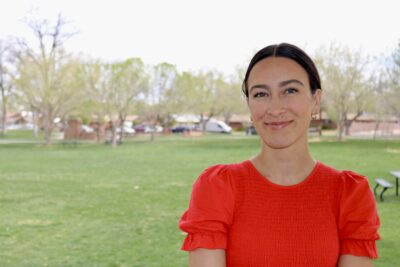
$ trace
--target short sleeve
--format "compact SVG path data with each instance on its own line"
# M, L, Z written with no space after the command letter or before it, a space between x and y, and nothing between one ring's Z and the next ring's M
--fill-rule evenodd
M356 173L349 171L344 171L342 174L342 187L340 199L339 231L340 247L340 255L349 254L356 256L365 256L371 258L378 258L378 252L376 246L376 240L379 240L378 229L380 225L380 221L377 211L375 199L366 178Z
M191 251L197 248L218 249L226 249L227 245L227 237L231 223L232 225L234 203L233 188L227 170L227 165L218 165L206 169L199 177L193 186L191 197L188 210L184 213L179 222L179 228L187 234L181 250Z

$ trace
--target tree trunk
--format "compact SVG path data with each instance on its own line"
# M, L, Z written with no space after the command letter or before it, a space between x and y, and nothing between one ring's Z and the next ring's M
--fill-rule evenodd
M116 148L118 145L118 132L117 134L115 125L116 123L113 121L111 121L112 138L111 142L112 148Z
M155 138L155 135L153 130L150 134L150 142L154 142Z
M95 123L95 127L96 139L96 143L99 144L100 142L100 123Z
M204 116L202 112L200 115L200 123L202 132L205 133L205 125L206 127L204 120Z
M345 125L347 118L347 113L341 109L340 109L337 114L338 114L337 119L338 117L338 141L342 141L345 129Z
M33 130L33 136L34 138L38 138L39 130L39 125L38 116L37 112L32 109L32 114Z
M51 136L53 128L53 111L51 107L48 107L48 110L46 111L45 118L45 140L46 146L49 146L51 143Z
M342 113L339 113L338 117L337 115L338 121L337 125L338 129L338 141L342 141L343 139L343 135L344 121L343 121L345 117L344 117Z
M345 120L344 123L344 136L349 136L350 134L350 127L352 122L349 120Z
M120 121L119 119L120 123L119 122L120 131L120 135L119 142L121 145L124 135L124 127L125 117L124 119L121 115L120 117Z
M45 132L45 142L46 146L49 146L51 143L52 126L50 123L46 123Z
M206 118L208 119L204 119L204 116L202 112L201 115L201 121L200 119L202 126L202 131L204 135L206 132L206 126L207 124L211 119L214 115L213 113L209 113L211 114Z
M151 125L150 140L150 142L154 142L155 138L155 132L156 126L153 122Z
M99 144L100 142L100 124L99 122L95 122L93 121L89 123L89 126L94 130L96 143Z
M350 128L353 122L359 117L363 114L363 113L359 111L351 120L347 120L346 118L345 123L345 136L349 136L350 134Z
M341 120L339 120L338 125L338 141L342 141L343 139L343 121Z
M7 131L6 119L7 117L7 110L6 106L7 104L3 94L2 109L1 126L2 126L0 135L3 136L5 136Z
M378 119L376 119L375 123L374 132L373 139L376 140L377 138L377 131L379 127L380 123L380 120Z

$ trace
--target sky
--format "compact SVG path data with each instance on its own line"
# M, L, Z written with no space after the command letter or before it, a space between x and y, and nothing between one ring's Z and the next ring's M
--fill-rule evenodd
M298 45L311 55L322 46L328 46L333 42L346 46L353 50L361 50L363 54L378 57L390 54L400 41L400 23L397 0L272 0L248 0L244 1L226 0L133 0L129 1L117 0L108 1L100 0L13 0L3 4L0 13L0 40L12 35L30 39L32 35L22 20L33 12L39 17L55 21L59 12L68 22L66 30L79 32L66 42L65 46L70 52L82 54L107 61L123 60L130 57L140 57L147 64L166 62L176 65L179 71L217 70L231 75L237 66L246 66L256 51L270 44L288 42Z

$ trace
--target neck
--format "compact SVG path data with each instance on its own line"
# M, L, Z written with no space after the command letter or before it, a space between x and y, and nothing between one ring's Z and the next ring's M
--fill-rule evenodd
M262 175L268 178L272 182L283 185L291 185L296 184L306 179L315 166L316 162L311 155L308 148L307 142L305 142L301 145L296 145L281 149L275 149L268 147L264 143L259 154L251 160Z

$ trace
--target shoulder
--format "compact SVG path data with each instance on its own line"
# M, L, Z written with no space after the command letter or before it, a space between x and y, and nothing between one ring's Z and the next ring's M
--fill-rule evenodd
M218 165L213 165L206 168L201 172L199 177L203 179L216 179L217 177L226 176L227 174L228 166L230 165L226 164L216 164Z
M229 180L228 169L228 165L224 164L219 164L217 165L209 166L201 172L197 180L195 181L194 186L202 184L211 184L218 183L224 181L228 182L227 181Z
M227 164L221 164L210 166L203 170L194 184L204 183L202 184L211 184L220 183L233 184L238 177L245 173L247 169L246 170L245 162L241 163Z
M363 175L353 171L349 170L340 170L330 166L320 163L320 169L319 174L325 177L335 181L339 186L344 187L342 186L351 187L356 187L368 185L368 179Z
M342 194L349 194L354 195L359 194L370 193L371 190L369 184L367 177L363 175L350 170L343 170L342 172L341 170L340 181L340 186L342 190Z
M241 163L227 164L221 164L210 166L202 171L193 185L192 192L192 198L207 198L209 201L213 198L222 198L223 201L227 201L235 199L238 193L243 186L243 182L246 178L248 171L245 161ZM209 196L213 195L213 197Z
M341 172L340 181L340 191L339 191L342 207L347 205L351 208L354 208L355 205L359 205L356 203L361 203L365 207L375 206L375 200L367 178L365 176L355 172L347 170Z

